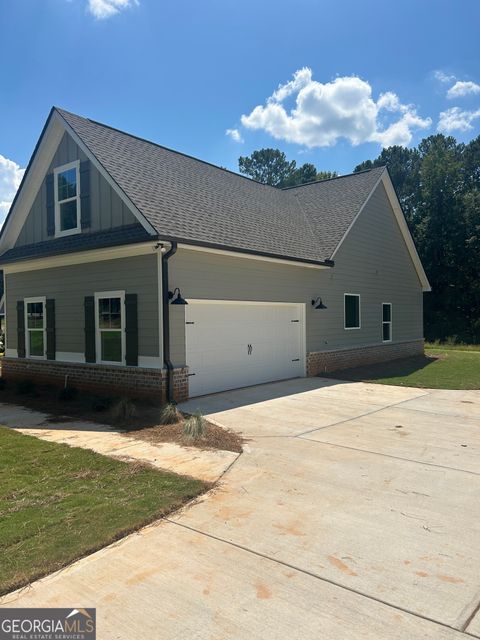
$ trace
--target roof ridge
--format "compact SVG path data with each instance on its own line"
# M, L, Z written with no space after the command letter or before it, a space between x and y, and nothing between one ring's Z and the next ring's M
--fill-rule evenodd
M282 191L285 191L298 188L326 182L331 182L331 181L354 176L359 175L373 171L377 169L383 169L387 168L387 165L381 165L356 172L354 171L350 173L341 175L334 176L330 178L325 178L323 179L310 181L308 182L281 188Z
M166 146L148 139L101 122L87 118L66 110L59 107L52 107L62 115L62 112L75 117L80 118L94 124L127 136L148 144L152 145L165 150L212 167L248 181L255 184L274 189L278 192L282 192L284 189L267 184L231 170L225 167L220 166L213 163L172 148Z

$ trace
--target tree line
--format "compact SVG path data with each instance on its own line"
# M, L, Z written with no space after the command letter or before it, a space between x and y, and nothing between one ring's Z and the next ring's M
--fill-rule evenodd
M452 340L458 342L480 343L480 136L466 144L457 142L454 137L437 134L423 139L416 148L394 146L384 149L376 159L365 161L355 167L354 172L370 169L379 166L387 166L421 259L433 290L425 296L425 337L429 340ZM310 162L298 167L294 161L288 161L284 153L276 149L263 149L253 152L251 156L239 158L239 171L254 179L281 188L336 176L336 172L321 172Z

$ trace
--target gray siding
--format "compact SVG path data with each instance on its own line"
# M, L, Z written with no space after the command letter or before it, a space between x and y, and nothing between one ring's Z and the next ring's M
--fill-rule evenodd
M91 200L91 225L88 229L84 229L81 233L91 233L136 223L136 219L117 194L91 163L90 178ZM15 247L39 242L51 239L47 234L46 189L44 181L37 195L18 238ZM54 156L47 173L51 173L55 168L78 159L82 161L88 158L69 135L65 133Z
M388 200L384 187L380 185L357 220L336 256L334 269L320 270L185 250L180 250L170 261L170 288L179 286L185 298L292 302L306 303L307 352L346 347L377 344L381 342L381 302L391 302L393 306L393 342L421 339L423 335L422 302L421 286ZM361 294L361 330L344 330L343 297L345 292ZM172 327L172 362L178 366L185 363L184 328ZM310 300L322 295L327 310L313 310Z
M139 356L159 357L159 293L156 255L144 255L47 269L10 274L6 274L7 302L7 349L17 349L17 333L16 301L27 297L42 296L55 299L56 317L56 333L57 351L84 354L84 297L102 291L123 290L127 293L138 293Z

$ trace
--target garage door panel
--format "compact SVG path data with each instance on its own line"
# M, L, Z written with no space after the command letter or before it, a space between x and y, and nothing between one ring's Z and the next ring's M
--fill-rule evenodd
M256 304L246 302L230 303L190 303L186 308L186 331L187 363L190 375L190 396L200 395L275 380L304 375L304 334L302 305Z

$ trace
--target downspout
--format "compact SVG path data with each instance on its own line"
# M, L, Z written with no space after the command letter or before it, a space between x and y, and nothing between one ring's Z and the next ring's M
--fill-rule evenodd
M170 249L166 253L162 255L162 308L163 348L163 355L165 367L167 371L167 378L166 395L168 404L173 402L173 366L170 357L170 327L169 304L169 294L168 260L177 252L177 242L172 241Z

